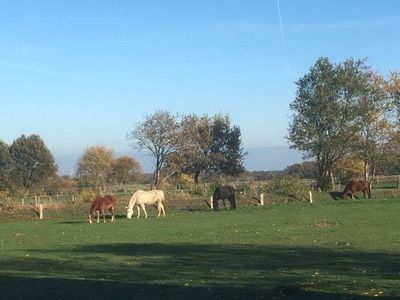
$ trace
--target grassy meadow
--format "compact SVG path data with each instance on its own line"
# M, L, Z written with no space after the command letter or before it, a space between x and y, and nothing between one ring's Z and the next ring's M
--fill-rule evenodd
M119 208L117 221L113 223L88 224L86 215L88 204L83 204L54 211L45 211L45 220L39 220L28 210L11 215L0 212L0 297L4 299L127 299L274 299L400 299L400 198L377 198L354 200L322 200L315 203L269 203L263 207L239 204L237 210L213 212L201 207L195 209L166 207L166 218L156 218L156 209L148 206L149 219L125 219L123 206Z

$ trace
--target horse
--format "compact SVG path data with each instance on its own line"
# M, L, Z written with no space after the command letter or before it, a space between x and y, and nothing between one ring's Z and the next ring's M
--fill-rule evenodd
M97 218L97 223L99 223L99 219L100 213L101 212L103 216L104 223L106 222L105 217L105 210L109 210L112 213L111 222L115 222L115 212L116 200L113 196L109 195L105 195L107 196L99 196L94 199L90 207L89 212L89 223L92 223L92 215L96 210Z
M147 191L139 190L134 193L129 202L127 209L127 219L131 219L133 212L133 205L137 205L138 214L137 218L140 218L140 206L144 213L147 219L147 213L145 208L145 204L157 204L158 214L158 218L163 212L163 217L165 217L165 212L163 203L164 201L164 192L161 190L155 190Z
M232 209L236 209L235 190L235 188L231 186L220 186L215 189L212 199L213 203L213 208L215 212L218 208L218 200L222 200L226 212L227 209L225 203L225 199L228 199L230 203L230 208Z
M369 182L365 180L361 180L357 181L352 180L350 181L349 181L344 190L342 194L342 199L344 199L349 194L351 194L351 198L354 199L355 196L355 192L360 191L362 191L364 195L364 200L366 197L366 192L368 195L369 200L371 197L371 193L370 184Z

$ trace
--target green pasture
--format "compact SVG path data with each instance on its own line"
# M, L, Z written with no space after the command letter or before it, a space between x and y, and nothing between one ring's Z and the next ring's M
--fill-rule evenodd
M181 209L166 206L167 217L157 219L155 208L148 207L149 219L126 219L121 208L116 223L88 224L86 214L88 205L79 205L55 211L45 211L45 220L39 220L31 211L27 210L12 215L0 212L0 297L4 299L249 299L373 299L377 297L384 299L400 299L400 198L375 198L354 200L325 200L314 203L268 203L265 207L239 204L237 211L210 212L207 208Z

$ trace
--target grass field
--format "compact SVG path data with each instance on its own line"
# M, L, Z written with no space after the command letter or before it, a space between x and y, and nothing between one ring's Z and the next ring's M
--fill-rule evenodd
M0 298L9 299L127 299L372 299L378 297L385 299L400 299L400 199L363 200L323 201L312 204L306 203L288 203L270 204L263 207L239 205L236 211L211 212L205 209L187 209L167 208L167 217L157 219L155 209L148 207L149 219L125 219L122 209L115 223L88 224L86 214L87 206L68 208L54 212L45 212L45 219L40 221L35 218L3 217L0 222Z

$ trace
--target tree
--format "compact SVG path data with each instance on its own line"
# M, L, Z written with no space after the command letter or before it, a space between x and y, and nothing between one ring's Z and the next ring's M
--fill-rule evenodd
M183 154L185 162L184 172L188 174L193 174L194 178L194 183L197 185L199 181L200 174L209 172L213 162L214 155L212 152L213 139L212 132L212 120L207 116L200 117L193 114L184 117L182 122L183 126L183 130L190 138L192 142L191 147L186 150Z
M49 149L45 145L39 135L31 135L27 137L23 134L21 137L14 141L9 150L11 158L13 162L13 167L10 175L10 179L12 183L13 190L21 192L23 194L34 185L41 185L49 177L55 176L57 169L54 159Z
M131 183L138 179L142 174L142 169L139 162L132 158L127 156L123 156L116 159L112 162L111 171L111 181L112 181L118 184L121 189L122 185Z
M353 156L363 159L363 173L364 179L372 182L379 164L383 163L387 155L386 146L389 140L391 128L389 114L391 110L390 99L387 92L386 83L383 77L377 74L371 73L368 79L368 88L364 95L359 100L359 119L360 117L359 129L354 138L355 142L353 148Z
M191 144L191 140L185 139L182 133L182 127L175 116L171 115L168 111L160 110L151 115L147 115L144 121L137 124L133 130L128 133L128 139L132 139L136 141L134 146L141 150L145 149L153 155L155 159L155 168L153 176L152 188L160 188L164 179L172 173L162 176L161 171L167 159L177 153L181 153Z
M212 127L212 145L211 152L213 155L213 163L212 168L216 173L235 176L244 171L243 161L246 154L243 149L242 145L240 128L236 126L231 127L230 122L230 117L227 115L224 116L218 114L214 116Z
M10 186L10 176L13 165L13 164L9 150L9 146L7 144L0 140L0 190L4 190L9 188Z
M183 161L180 162L184 167L183 171L188 174L193 174L194 178L194 183L198 185L200 174L222 174L235 176L244 171L243 160L245 154L241 145L241 134L238 126L231 127L229 116L217 114L212 118L205 116L200 117L193 114L184 117L182 122L183 132L187 139L193 141L183 154ZM179 160L175 156L175 165Z
M79 186L88 187L94 190L98 190L102 193L105 193L110 182L110 175L114 159L112 150L102 146L94 146L86 149L86 150L82 156L79 160L76 174L78 179Z
M348 152L356 134L359 130L360 119L358 101L365 93L368 87L367 80L370 70L365 64L365 60L357 60L349 59L339 64L333 64L326 58L319 58L309 72L297 81L297 92L295 100L290 105L290 109L294 112L289 128L288 138L291 148L300 150L305 158L315 158L317 170L317 186L322 189L329 189L332 185L331 177L333 165L344 155Z

